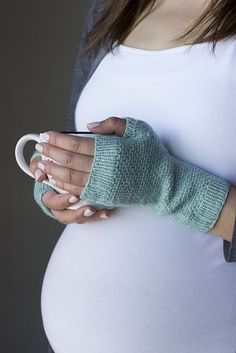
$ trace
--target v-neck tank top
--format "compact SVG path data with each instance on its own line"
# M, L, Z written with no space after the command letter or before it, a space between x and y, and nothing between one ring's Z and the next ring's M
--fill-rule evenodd
M42 319L46 334L55 353L236 353L236 263L226 263L223 254L223 239L209 232L204 233L188 229L166 216L159 216L145 207L123 207L116 209L110 218L82 224L71 223L65 227L51 255L44 277L41 296ZM211 51L211 43L202 43L160 50L147 50L120 45L112 52L106 54L85 86L78 100L75 115L76 131L88 131L87 123L106 119L110 116L123 117L127 116L146 121L158 135L170 152L176 156L223 178L236 186L236 38L218 41L214 55Z

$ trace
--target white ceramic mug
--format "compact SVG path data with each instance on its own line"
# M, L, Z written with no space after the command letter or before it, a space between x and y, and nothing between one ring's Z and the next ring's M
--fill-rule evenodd
M15 150L15 157L18 164L21 169L27 174L31 177L35 179L35 177L31 172L30 168L24 157L23 151L25 146L28 141L35 141L38 143L43 142L47 142L43 139L42 134L40 134L31 133L23 136L19 139L16 145ZM83 206L87 205L91 205L97 208L103 208L104 206L93 203L90 200L89 202L85 201L79 201L79 202L71 206L67 207L67 209L77 209ZM43 180L42 182L48 185L54 189L59 193L67 193L69 192L62 189L51 183L50 184L50 179L53 177L48 174L47 173L48 179L49 180ZM61 131L60 132L66 133L71 135L87 137L93 138L97 135L89 132L73 132L73 133ZM51 160L57 164L61 164L54 160L41 154L42 160Z

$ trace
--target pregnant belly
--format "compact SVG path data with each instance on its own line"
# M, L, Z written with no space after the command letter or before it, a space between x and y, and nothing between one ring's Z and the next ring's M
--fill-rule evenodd
M85 224L71 224L65 227L53 251L44 277L41 296L41 307L44 330L55 353L211 353L236 353L236 263L226 263L223 256L222 239L210 233L202 233L188 229L164 216L158 216L150 209L138 208L119 208L109 219Z

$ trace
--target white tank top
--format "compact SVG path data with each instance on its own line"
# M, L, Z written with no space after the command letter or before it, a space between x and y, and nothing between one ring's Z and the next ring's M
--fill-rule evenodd
M41 302L43 322L46 334L55 353L236 353L236 263L226 263L223 254L223 239L211 233L203 233L188 229L166 216L158 216L152 210L138 207L118 208L110 218L92 223L67 225L61 235L50 258L43 282ZM76 108L76 130L88 131L86 123L102 120L110 116L123 117L127 116L147 121L174 155L236 184L236 38L218 42L215 58L211 53L211 45L204 43L196 44L191 50L189 45L161 50L146 50L120 45L113 55L110 51L102 60L83 90Z

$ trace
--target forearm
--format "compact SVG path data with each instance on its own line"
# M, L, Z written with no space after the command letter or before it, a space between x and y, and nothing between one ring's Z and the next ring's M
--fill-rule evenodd
M236 187L231 186L226 200L224 205L217 220L215 224L208 232L213 233L222 238L230 242L231 242L232 238L234 223L236 215Z

